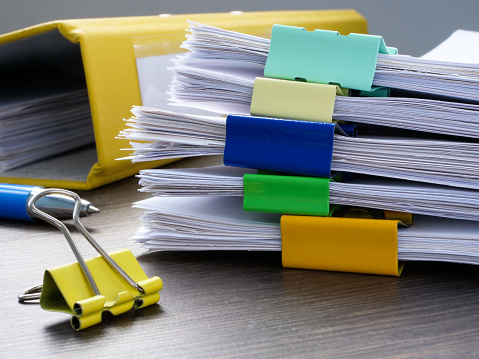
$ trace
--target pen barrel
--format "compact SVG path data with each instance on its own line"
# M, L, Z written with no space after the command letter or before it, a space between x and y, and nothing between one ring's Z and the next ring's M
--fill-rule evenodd
M28 200L32 196L43 190L43 187L23 185L0 184L0 218L27 221L34 221L36 217L27 207ZM73 218L73 213L75 202L73 198L61 195L52 194L39 198L35 204L38 209L60 220L69 219ZM81 200L80 213L81 217L88 215L88 210L91 203L85 200Z
M51 194L43 197L39 198L35 205L39 210L44 212L50 215L59 220L72 219L73 217L73 212L75 204L75 199L63 195L57 194ZM88 201L81 199L80 213L80 217L88 216L88 209L91 203ZM37 188L33 189L31 193L31 196L35 195L39 191L44 190L38 186ZM35 218L36 216L32 213L30 213L31 217Z
M27 202L32 190L39 187L32 186L4 184L0 184L0 218L4 218L9 219L27 221L32 221L32 220L27 210Z

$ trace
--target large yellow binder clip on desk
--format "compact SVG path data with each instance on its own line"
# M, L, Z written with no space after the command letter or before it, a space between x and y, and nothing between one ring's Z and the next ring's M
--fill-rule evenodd
M158 277L148 278L129 249L125 249L107 254L91 236L79 220L81 203L78 195L70 191L57 189L50 189L41 192L31 198L27 205L36 216L43 219L58 228L65 236L76 258L77 262L45 271L43 285L38 285L30 288L19 295L19 301L22 302L39 299L40 305L45 310L65 312L72 315L71 323L74 329L81 330L101 322L103 312L108 311L114 315L118 315L133 309L139 309L157 303L160 298L159 292L162 288L162 280ZM101 256L85 260L79 251L68 229L62 222L40 210L35 206L35 202L42 197L49 194L59 194L71 197L75 200L73 216L74 225Z

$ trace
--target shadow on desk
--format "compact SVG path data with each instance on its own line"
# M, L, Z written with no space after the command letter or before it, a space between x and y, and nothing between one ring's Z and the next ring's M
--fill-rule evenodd
M128 356L141 353L171 357L288 357L288 353L308 357L334 356L377 357L387 352L402 353L427 350L434 354L457 353L459 343L463 354L469 352L464 347L464 342L475 343L471 338L479 333L476 319L479 312L479 270L473 266L436 263L408 263L401 277L393 277L281 268L281 253L257 252L213 252L163 252L139 255L138 259L148 276L159 275L164 283L159 304L115 317L105 317L101 324L79 332L72 330L66 317L44 327L42 336L50 351L69 352L79 349L86 356L95 354ZM451 343L458 338L462 338L456 346Z
M151 273L157 273L163 278L165 285L165 305L169 304L170 296L178 299L195 298L192 302L185 305L194 305L199 298L204 298L216 305L244 302L252 306L268 304L288 313L294 307L294 315L303 310L310 314L311 306L316 307L323 313L329 313L333 318L339 311L365 315L381 308L388 313L396 312L404 314L413 308L422 311L426 302L438 312L455 312L459 303L466 301L479 303L476 297L479 289L479 267L471 265L429 262L408 262L401 277L397 277L281 268L281 254L276 252L158 252L139 256L139 262ZM221 299L211 298L218 295Z

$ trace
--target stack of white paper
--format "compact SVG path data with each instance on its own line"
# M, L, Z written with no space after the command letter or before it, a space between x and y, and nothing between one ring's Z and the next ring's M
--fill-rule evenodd
M382 137L352 137L336 134L334 138L333 156L331 166L332 171L350 172L376 176L364 176L348 182L330 182L330 204L415 213L414 225L398 227L398 260L426 260L479 264L479 157L479 144L474 142ZM183 46L190 52L176 59L173 68L175 78L170 90L171 100L178 106L196 107L219 114L209 117L137 106L132 110L134 117L126 121L129 128L118 137L129 139L135 152L127 158L134 162L179 157L223 154L226 134L226 119L222 115L232 113L249 114L254 79L262 74L269 50L269 40L192 23L191 32ZM218 167L206 169L168 170L143 170L140 175L141 191L152 193L154 197L135 203L135 207L145 209L141 226L133 240L152 251L173 250L244 250L281 251L280 214L245 212L242 205L243 188L242 175L256 170ZM339 120L475 138L479 138L479 105L413 98L362 98L336 97L333 119ZM475 102L479 101L479 66L403 56L379 55L373 84L426 93L432 97L439 95Z
M331 181L329 185L329 199L331 204L370 208L460 219L479 221L479 196L478 191L404 181L370 177L359 177L347 182L339 182ZM161 169L141 170L140 175L141 192L149 192L156 196L243 196L243 175L247 173L256 173L255 170L223 166L216 166L196 169Z
M132 239L151 251L159 251L172 250L176 251L237 250L281 251L281 236L279 215L247 212L243 211L240 197L231 197L211 196L209 197L160 197L152 198L135 203L135 207L145 209L145 214L140 218L145 222ZM398 260L421 260L479 264L479 222L457 220L423 216L416 216L414 225L410 227L398 227Z
M59 95L46 95L42 98L32 100L25 98L20 101L4 105L0 104L0 173L18 167L94 142L93 129L87 91L81 91L75 91Z
M132 239L137 242L142 243L144 247L153 250L279 250L281 234L279 226L280 216L275 214L246 212L242 211L241 198L237 197L191 197L171 198L151 198L135 203L134 207L145 209L145 213L140 219L145 223Z
M349 172L468 188L479 189L479 144L454 141L381 137L354 138L335 134L331 167L333 171ZM119 137L137 141L156 141L148 144L132 144L135 153L130 157L126 157L134 162L171 158L210 155L220 155L224 152L225 134L225 119L221 117L206 117L191 115L183 115L179 113L157 109L145 109L137 107L133 109L135 116L126 123L132 128L121 132ZM312 157L311 162L313 167L315 162Z
M412 56L378 54L377 65L373 85L421 92L433 95L440 95L468 101L479 101L479 64L441 61L411 57ZM212 27L190 21L190 35L188 35L183 47L189 50L191 57L210 61L214 59L227 60L231 59L236 62L240 62L265 65L269 50L269 40Z
M171 101L183 105L225 114L232 113L249 114L254 82L255 77L262 77L267 54L266 48L269 44L269 40L231 32L194 23L190 28L192 33L182 46L191 51L177 58L173 67L174 79L169 93ZM338 120L443 134L479 138L479 105L415 98L367 98L343 97L337 96L332 117ZM457 95L458 99L469 100L478 96L479 66L468 64L458 64L401 56L380 54L375 78L381 86L395 87L396 82L401 83L399 88L420 91L423 82L431 83L434 88L434 94L452 94L457 87L461 87L468 97ZM224 48L227 42L232 41L231 48ZM455 85L441 82L447 79ZM416 79L425 79L417 83Z

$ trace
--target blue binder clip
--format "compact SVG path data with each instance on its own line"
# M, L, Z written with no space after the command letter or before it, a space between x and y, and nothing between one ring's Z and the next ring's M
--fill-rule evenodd
M363 91L372 91L372 83L376 67L378 53L389 54L397 54L397 49L386 46L382 37L378 36L352 33L344 37L337 32L326 30L316 30L310 33L303 28L280 25L273 25L271 44L264 72L265 77L330 84L336 84L342 87Z
M237 115L228 115L226 123L226 137L224 153L224 165L261 169L265 170L330 178L334 135L336 130L344 133L336 124L317 122L277 119Z

